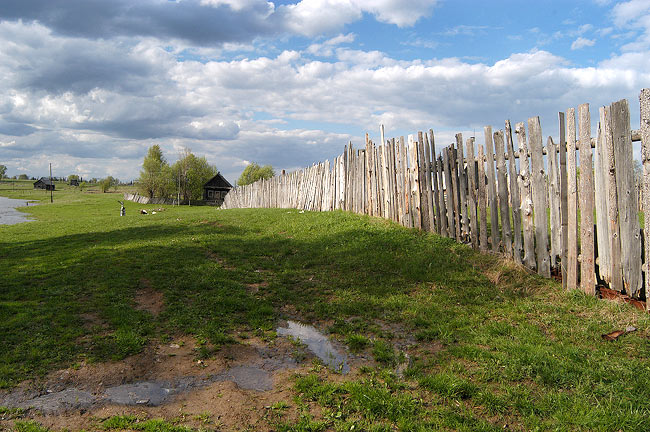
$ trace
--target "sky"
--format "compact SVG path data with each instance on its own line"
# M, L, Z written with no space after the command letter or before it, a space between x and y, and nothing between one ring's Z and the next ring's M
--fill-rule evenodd
M575 0L571 1L367 0L1 0L0 5L0 163L8 166L7 175L46 176L51 162L54 176L115 177L127 181L138 177L147 148L158 143L171 164L185 147L213 164L233 183L251 161L289 171L337 156L349 141L362 148L366 131L378 143L380 123L385 125L387 138L433 128L438 150L452 142L458 131L483 143L483 126L501 129L508 118L513 124L540 115L543 135L558 137L557 112L589 102L594 123L598 116L598 107L624 98L630 101L633 128L639 128L639 90L650 85L650 1Z

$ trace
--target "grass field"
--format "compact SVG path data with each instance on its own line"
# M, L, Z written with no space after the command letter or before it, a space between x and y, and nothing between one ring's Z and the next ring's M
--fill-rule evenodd
M295 318L323 329L351 350L375 359L357 373L342 377L317 366L292 378L291 396L273 412L294 411L296 416L268 416L268 430L303 431L338 430L406 431L447 430L650 430L650 373L648 316L627 306L561 291L560 284L531 275L495 256L481 255L450 240L402 228L382 220L343 213L300 213L295 210L221 210L211 207L168 207L155 215L141 216L137 209L161 207L126 203L127 217L119 217L119 194L83 193L71 190L56 191L54 205L43 191L2 189L0 195L42 200L42 204L27 209L37 221L0 228L0 387L9 390L25 379L38 379L51 371L85 362L118 361L143 350L149 344L188 334L201 341L203 358L218 355L222 347L236 342L236 331L272 338L278 319ZM129 417L111 417L100 424L105 430L186 430L182 419L136 421ZM157 317L135 307L135 294L145 284L164 294L164 309ZM614 342L605 342L600 335L632 324L639 329ZM20 431L45 430L36 423L14 412L14 429ZM409 366L401 378L394 371L407 357ZM102 325L88 325L88 315L101 319ZM264 282L264 288L254 293L247 287ZM0 407L0 417L12 410Z

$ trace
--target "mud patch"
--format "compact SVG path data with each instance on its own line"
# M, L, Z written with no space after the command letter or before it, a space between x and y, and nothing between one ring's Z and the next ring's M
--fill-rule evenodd
M154 289L151 285L151 283L148 279L142 278L140 281L140 288L137 292L135 297L136 309L148 312L157 317L164 308L164 297L162 293Z

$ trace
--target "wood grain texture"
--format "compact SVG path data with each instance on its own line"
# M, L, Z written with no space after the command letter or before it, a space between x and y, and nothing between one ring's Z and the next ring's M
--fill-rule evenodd
M611 259L609 226L608 213L608 195L607 191L608 171L606 140L606 134L604 120L604 107L600 107L599 112L599 122L597 128L597 135L594 164L594 176L596 219L596 240L597 242L596 255L598 263L598 272L601 279L611 286Z
M507 256L512 257L512 234L510 220L510 214L508 190L507 172L505 160L504 141L504 132L500 130L493 133L496 156L497 174L497 192L501 219L502 237L502 243L503 251Z
M480 226L479 233L479 246L480 250L485 252L489 250L487 231L487 208L486 185L486 181L484 155L483 145L479 143L478 146L477 160L478 164L478 187L479 219Z
M580 273L580 287L586 294L595 295L596 280L595 275L594 230L594 194L593 169L591 139L591 122L588 104L583 104L578 107L579 113L579 139L580 173L579 196L581 236L580 239L581 248Z
M469 237L469 221L467 205L467 178L465 166L465 162L463 148L463 138L461 132L456 135L457 163L459 196L460 198L459 202L460 206L460 217L461 237L462 241L468 241Z
M477 168L474 155L474 137L466 139L467 168L468 180L468 198L467 202L468 208L470 229L469 229L471 245L474 249L478 249L479 243L477 209Z
M546 277L550 277L550 257L548 249L548 226L546 182L546 178L544 168L542 135L539 117L533 117L528 120L529 143L531 158L531 184L534 215L536 252L538 274Z
M505 125L505 135L508 158L509 174L509 181L510 205L512 214L513 226L513 258L516 263L522 263L523 240L522 237L520 190L518 184L518 174L515 160L516 156L512 135L512 130L510 120L506 120Z
M578 285L578 200L577 177L576 144L576 129L575 108L570 108L566 110L567 124L566 132L567 152L567 207L568 211L567 232L567 289L575 289Z
M496 188L495 160L491 125L484 127L485 145L488 183L487 187L491 225L490 229L491 235L492 252L498 252L500 245L500 232L499 227L498 204Z
M456 233L455 214L455 196L452 185L452 178L450 148L447 147L443 149L443 157L445 180L445 190L447 213L447 220L448 236L455 239L457 238Z
M611 104L611 122L616 168L617 197L618 201L620 239L621 243L621 258L624 288L627 294L631 296L636 296L641 288L641 244L636 186L634 179L634 171L633 150L631 138L629 106L627 100L622 100Z
M444 156L445 150L443 149L440 156L437 159L437 168L439 188L440 221L441 235L446 237L450 237L449 229L448 224L448 214L445 196L445 175L444 171L445 169Z
M644 209L650 209L650 89L646 88L641 90L639 98L640 102L640 129L642 149L643 179L643 199ZM645 285L645 290L646 298L650 298L650 272L648 271L650 259L650 221L644 224L645 246L645 266L646 270ZM646 300L646 306L650 311L650 302Z
M429 140L431 151L432 174L433 186L433 196L435 204L435 226L437 234L442 234L441 206L440 197L440 187L438 167L437 158L435 150L435 141L434 132L431 128L429 131Z
M567 289L567 264L568 246L567 242L568 228L568 191L567 160L566 137L566 126L564 113L560 112L558 116L559 120L559 157L560 179L560 207L561 229L561 267L562 285L563 289Z
M518 139L518 143L520 159L520 171L518 180L521 194L521 213L523 229L523 241L524 253L523 264L531 270L536 270L535 247L535 232L533 218L533 204L531 188L531 182L530 167L528 157L528 148L524 122L516 123L515 129Z
M561 256L561 230L560 207L560 196L559 173L557 154L557 146L549 135L547 142L547 155L548 177L548 193L549 213L551 234L550 238L551 250L551 258L550 262L551 268L556 268Z

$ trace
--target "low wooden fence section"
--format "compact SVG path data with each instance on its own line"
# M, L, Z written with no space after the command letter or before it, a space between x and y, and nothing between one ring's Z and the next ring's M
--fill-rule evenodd
M641 130L631 130L628 100L622 100L600 108L596 137L592 138L591 117L588 103L559 114L559 143L549 137L544 145L539 116L514 125L514 136L510 121L506 121L504 129L493 131L489 125L484 128L484 143L456 134L456 142L436 153L434 131L386 140L382 126L380 147L366 137L366 148L355 150L350 143L337 158L294 172L233 189L225 198L223 208L279 207L318 211L343 210L390 219L405 226L429 231L467 243L480 250L501 253L549 278L553 271L561 273L564 286L595 294L597 285L605 285L634 299L644 300L650 289L644 257L650 256L650 242L643 242L643 237L650 238L650 224L645 224L645 232L640 229L637 187L634 175L633 141L641 141L643 166L642 189L645 209L650 207L650 88L640 92Z

